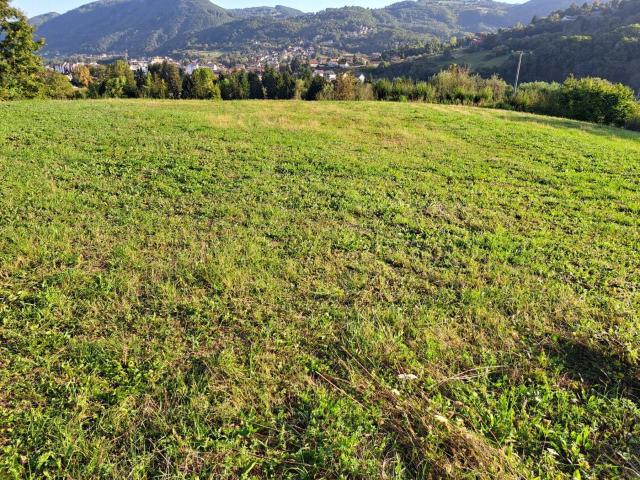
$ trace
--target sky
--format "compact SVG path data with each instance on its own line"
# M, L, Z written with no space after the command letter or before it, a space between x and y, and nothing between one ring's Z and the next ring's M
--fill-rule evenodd
M252 6L272 5L281 4L296 8L305 11L317 11L325 8L336 7L341 7L347 5L356 5L375 8L386 6L399 0L281 0L273 2L266 0L213 0L213 2L225 8L240 8ZM48 12L54 11L61 13L86 3L90 3L91 0L13 0L12 4L26 12L29 17ZM521 3L522 0L505 0L510 3Z

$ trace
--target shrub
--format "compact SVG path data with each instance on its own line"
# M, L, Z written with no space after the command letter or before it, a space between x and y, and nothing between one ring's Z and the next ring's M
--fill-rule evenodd
M556 83L536 82L532 83L522 84L512 98L511 103L515 109L528 112L541 114L561 116L562 114L560 107L560 84Z
M356 94L359 84L358 80L350 74L343 74L338 77L335 88L335 100L349 101L356 99Z
M437 92L434 86L426 82L418 82L416 85L416 91L417 99L426 102L433 102L436 100L436 96Z
M471 74L468 68L452 65L451 67L438 73L432 77L431 83L436 89L438 100L445 103L471 103L478 89L478 81L479 77Z
M42 96L46 98L57 99L61 100L74 98L75 91L72 84L66 76L52 71L46 71L42 76Z
M505 81L495 75L488 79L484 79L476 74L472 74L468 68L453 65L448 69L440 72L432 77L431 84L435 90L435 99L441 102L448 103L452 103L482 105L497 105L502 103L506 100L509 87Z
M325 88L327 84L326 80L321 76L315 76L311 81L307 90L305 98L311 101L319 100L321 95Z
M640 105L636 104L632 112L628 116L625 123L625 128L636 131L640 131Z
M391 99L391 91L393 86L391 81L387 79L383 79L376 82L373 87L374 93L375 98L382 101Z
M633 114L636 107L633 90L625 85L613 83L603 79L588 77L580 79L571 76L565 81L560 90L561 94L560 102L565 116L580 120L619 126L624 126L629 116Z
M373 86L369 83L359 83L357 87L356 94L356 100L363 101L372 101L375 99Z

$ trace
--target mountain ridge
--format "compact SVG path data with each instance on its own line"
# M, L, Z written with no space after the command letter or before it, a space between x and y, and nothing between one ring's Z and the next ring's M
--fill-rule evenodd
M175 54L189 50L239 51L254 48L280 48L287 44L300 43L329 46L337 50L352 53L371 53L402 44L424 43L434 38L444 39L480 31L491 32L514 25L529 16L549 14L548 0L532 0L519 6L490 0L465 0L454 2L439 0L410 0L394 3L383 8L343 7L307 13L284 6L226 10L206 0L101 0L80 7L44 22L38 27L38 34L47 41L43 52L49 55L88 54L126 52L132 55ZM573 0L553 0L557 5Z

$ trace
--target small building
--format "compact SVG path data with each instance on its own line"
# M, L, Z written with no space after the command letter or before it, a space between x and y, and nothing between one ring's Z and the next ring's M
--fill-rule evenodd
M335 81L337 78L337 76L335 72L331 70L324 72L324 76L325 80L330 81Z
M194 71L198 69L200 67L198 63L199 62L190 62L192 63L188 63L184 68L186 74L191 75L192 75Z
M133 60L129 61L129 66L132 71L141 71L146 73L149 69L149 65L148 62L140 60Z

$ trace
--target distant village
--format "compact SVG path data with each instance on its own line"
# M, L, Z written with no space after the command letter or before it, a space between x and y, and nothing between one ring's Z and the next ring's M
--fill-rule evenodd
M152 65L167 62L175 65L188 74L192 74L196 69L203 68L208 69L218 76L234 72L242 71L253 72L261 74L268 68L276 68L283 64L287 64L297 60L309 65L314 77L319 76L328 81L336 80L338 73L346 70L364 67L377 67L382 59L382 53L375 53L370 55L356 54L349 54L337 56L332 56L317 54L313 48L295 47L290 47L281 51L272 51L264 54L254 55L244 62L240 63L218 60L191 59L179 60L163 56L131 58L126 54L105 54L93 56L76 57L72 60L49 60L48 68L65 75L71 75L73 71L82 66L95 66L107 64L119 59L125 59L132 71L141 71L146 73Z

